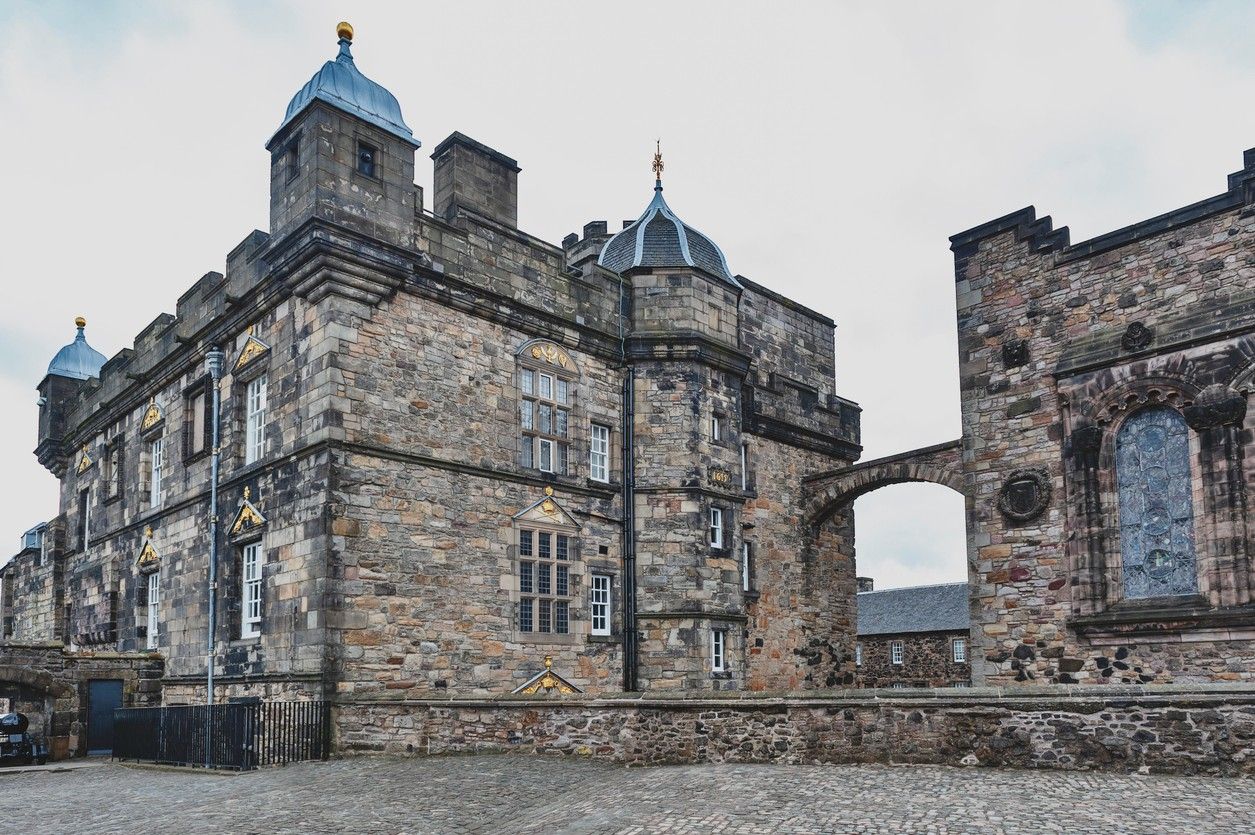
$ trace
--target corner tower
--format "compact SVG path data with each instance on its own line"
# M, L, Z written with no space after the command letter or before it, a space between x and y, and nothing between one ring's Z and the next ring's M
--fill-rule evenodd
M273 238L284 237L314 217L408 249L415 245L415 212L421 208L421 193L414 184L414 152L421 145L403 119L399 103L389 91L359 72L351 52L353 28L345 21L337 25L339 51L292 97L281 125L265 146L272 154L270 227Z
M107 358L88 344L85 337L86 320L80 316L74 321L78 331L73 341L61 348L50 363L45 377L38 386L39 400L38 444L35 451L38 460L59 479L64 475L69 452L63 447L67 418L80 391L88 380L99 377Z

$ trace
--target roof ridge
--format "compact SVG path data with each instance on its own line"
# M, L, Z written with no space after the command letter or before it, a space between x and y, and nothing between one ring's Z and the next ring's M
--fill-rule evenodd
M858 595L878 594L882 593L929 588L937 588L951 586L969 586L969 581L952 581L954 582L915 585L911 586L896 587L885 589L877 589L865 592L857 592Z

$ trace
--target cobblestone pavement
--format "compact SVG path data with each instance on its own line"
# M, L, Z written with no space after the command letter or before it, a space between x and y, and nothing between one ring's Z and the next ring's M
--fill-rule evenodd
M921 766L839 766L715 765L629 769L596 762L535 756L477 756L422 759L370 758L303 764L233 776L107 765L73 771L0 774L4 832L77 833L368 833L773 833L1135 833L1255 833L1255 780L987 770Z

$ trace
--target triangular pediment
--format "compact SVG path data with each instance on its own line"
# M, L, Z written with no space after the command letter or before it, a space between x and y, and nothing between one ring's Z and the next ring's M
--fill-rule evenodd
M559 674L552 670L552 659L549 655L545 657L545 669L535 675L511 693L517 695L537 695L542 696L578 694L584 692Z
M577 529L581 527L570 514L553 498L552 489L547 487L544 497L538 500L513 517L516 522L563 527Z
M266 518L251 501L249 488L246 486L242 503L229 528L229 535L234 538L243 537L263 527L266 523Z
M81 474L93 465L93 461L88 452L88 446L84 445L82 449L81 456L77 465L77 473Z
M160 557L154 546L152 541L153 533L151 526L145 529L143 541L139 552L136 558L136 568L142 572L155 570L159 565Z
M140 431L144 432L152 428L161 422L164 416L159 406L153 401L148 406L141 421L140 427Z
M236 360L233 367L235 371L239 371L243 369L265 354L270 350L270 346L256 337L250 334L247 339Z

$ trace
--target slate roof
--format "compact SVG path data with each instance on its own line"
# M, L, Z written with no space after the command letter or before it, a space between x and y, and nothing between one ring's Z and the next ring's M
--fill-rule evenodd
M85 341L84 324L78 324L77 333L74 341L60 349L48 366L47 373L80 380L86 380L93 377L99 377L100 371L106 361L106 357L94 349Z
M970 628L970 618L967 582L911 587L859 593L856 598L857 612L857 630L859 635L897 634L918 632L965 631Z
M663 198L661 181L657 181L654 197L639 219L626 227L607 242L599 256L598 264L619 273L637 267L694 267L737 287L741 287L729 269L723 253L711 239L679 219Z

